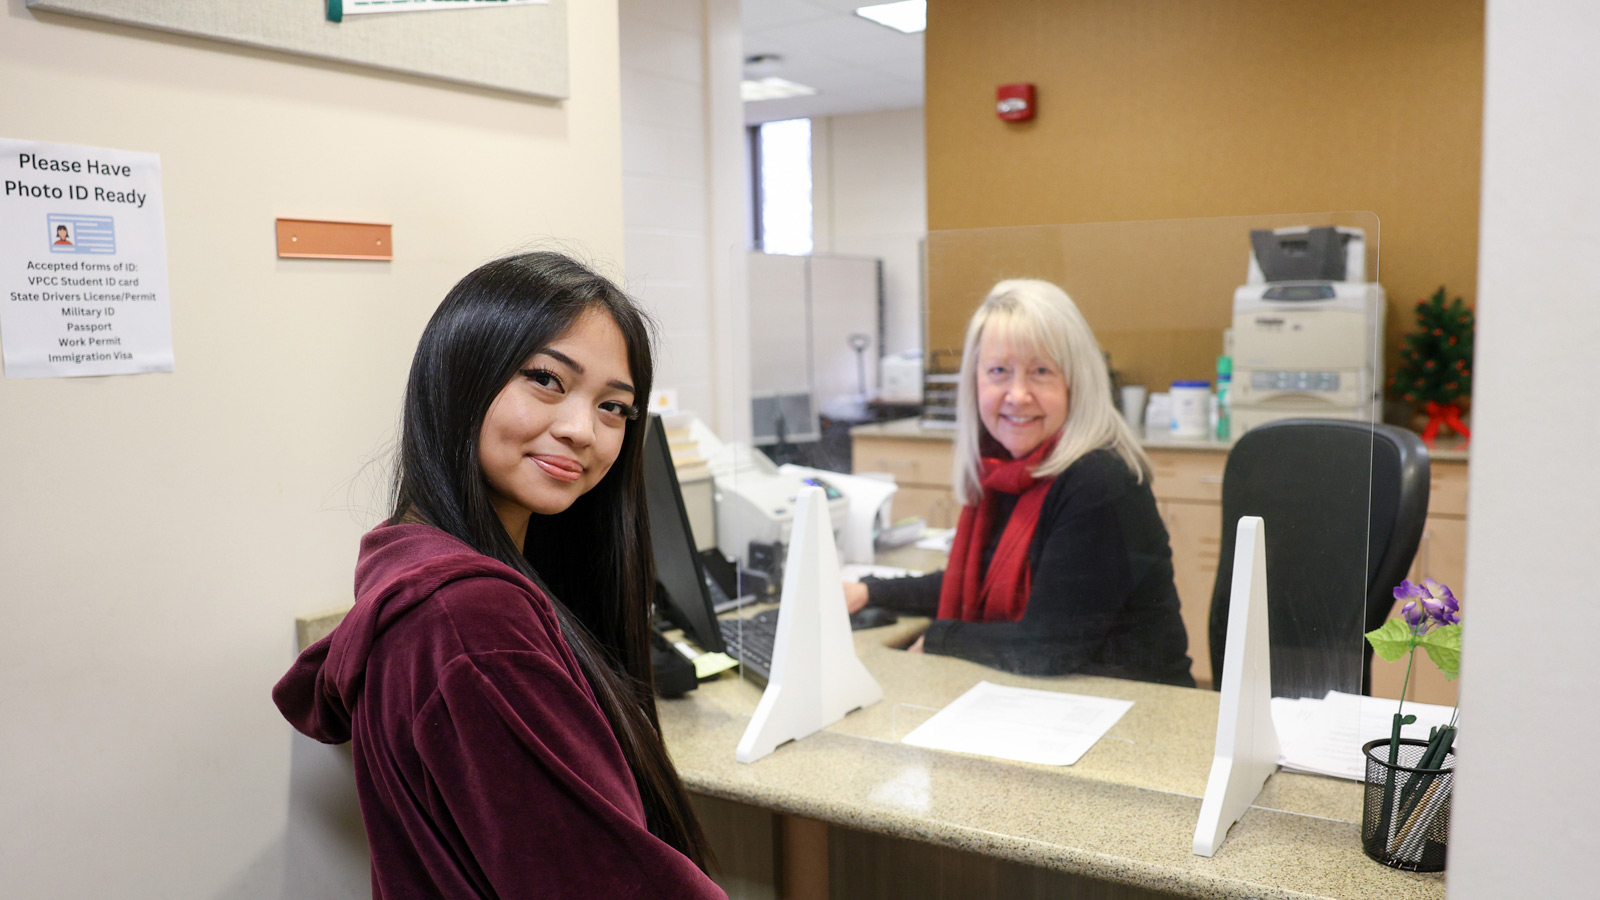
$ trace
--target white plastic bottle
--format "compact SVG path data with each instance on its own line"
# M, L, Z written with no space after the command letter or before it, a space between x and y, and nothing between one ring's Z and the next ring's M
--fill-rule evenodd
M1171 418L1171 436L1177 438L1203 438L1207 436L1210 422L1211 386L1209 381L1199 380L1173 381L1170 392L1172 409Z

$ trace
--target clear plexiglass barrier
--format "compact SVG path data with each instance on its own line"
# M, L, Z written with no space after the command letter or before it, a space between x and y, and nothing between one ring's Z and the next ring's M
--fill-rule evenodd
M1149 522L1123 521L1136 548L1102 565L1128 570L1114 577L1068 577L1038 586L1050 612L1039 625L1063 636L1064 649L1024 630L1028 619L991 629L997 643L950 648L997 667L1036 675L1078 671L1171 682L1173 631L1181 632L1195 684L1209 688L1220 672L1234 529L1224 512L1265 517L1272 594L1273 693L1290 698L1363 693L1365 629L1389 611L1387 577L1408 572L1400 503L1399 467L1416 454L1379 440L1388 306L1379 279L1380 224L1372 213L1345 212L947 231L879 242L917 255L912 267L889 256L740 254L749 300L749 448L775 464L895 480L891 511L876 523L878 556L897 557L890 547L917 518L934 530L957 526L965 499L954 494L955 457L992 438L978 415L958 416L963 346L969 322L991 288L1007 279L1038 279L1060 287L1078 310L1104 358L1104 383L1092 398L1071 387L1067 419L1109 411L1125 419ZM741 565L752 566L746 534L719 534L718 545ZM1105 550L1062 533L1064 553ZM901 321L913 303L922 317L916 334ZM1275 423L1295 417L1321 420L1294 430ZM1146 657L1136 645L1142 636L1161 644ZM1233 452L1244 435L1270 424L1264 433Z

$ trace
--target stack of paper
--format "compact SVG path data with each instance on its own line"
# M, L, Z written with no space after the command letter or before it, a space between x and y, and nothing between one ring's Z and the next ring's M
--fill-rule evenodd
M1391 737L1392 721L1399 701L1330 691L1325 698L1272 698L1271 710L1280 745L1280 765L1287 769L1364 781L1365 761L1361 748L1367 741ZM1402 737L1428 740L1430 727L1448 724L1453 714L1452 707L1406 701L1402 713L1418 717L1416 722L1403 728Z
M693 436L691 415L684 413L662 416L662 424L675 470L680 483L710 477L710 470L701 450L700 441Z
M915 544L916 548L950 553L955 535L955 528L946 529L929 529L924 532L922 537Z

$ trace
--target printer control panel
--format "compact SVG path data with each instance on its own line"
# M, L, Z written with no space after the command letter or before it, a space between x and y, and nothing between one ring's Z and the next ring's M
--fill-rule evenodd
M805 485L818 487L824 490L825 499L830 501L842 498L844 495L839 489L820 478L813 476L808 476L801 479ZM790 497L791 502L795 501L796 497Z
M1341 384L1341 376L1340 372L1311 371L1257 370L1250 373L1250 387L1257 391L1300 391L1339 392Z

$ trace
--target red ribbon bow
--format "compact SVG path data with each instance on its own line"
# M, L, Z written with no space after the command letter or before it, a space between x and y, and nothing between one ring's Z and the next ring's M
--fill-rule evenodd
M1421 436L1425 442L1431 442L1436 438L1441 426L1446 425L1466 439L1471 439L1470 431L1460 418L1461 408L1455 404L1441 404L1431 401L1424 406L1430 418Z

